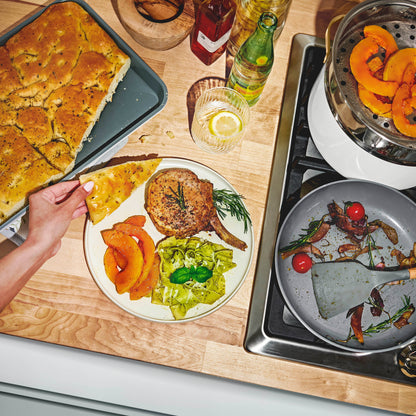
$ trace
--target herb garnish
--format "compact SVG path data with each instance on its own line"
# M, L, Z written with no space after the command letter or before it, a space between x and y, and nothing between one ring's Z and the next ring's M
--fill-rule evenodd
M207 281L212 276L213 272L204 266L200 266L196 267L192 265L190 268L186 267L182 267L174 271L170 276L170 282L177 284L182 284L192 279L193 280L199 283L203 283Z
M300 234L298 239L289 243L289 244L278 251L282 253L290 251L302 246L303 245L307 243L310 238L318 231L324 221L324 220L327 215L328 214L324 214L320 220L311 221L308 228L306 229L301 229L307 234Z
M183 187L178 181L178 185L176 193L172 188L173 187L169 187L172 192L173 195L169 194L165 194L166 197L171 200L178 204L181 210L186 210L186 205L183 191Z
M213 189L213 199L214 205L221 219L225 219L227 211L231 216L235 216L237 220L244 222L244 232L246 233L248 230L249 224L252 224L250 216L243 203L242 202L243 196L232 191L223 189L224 190Z
M394 315L390 317L386 320L381 322L376 325L371 324L367 329L363 330L363 335L371 336L373 334L382 332L390 328L392 324L406 312L411 310L412 306L410 302L410 297L405 295L402 299L403 303L403 307L397 311ZM355 337L352 333L346 340L347 341L351 339L355 339Z

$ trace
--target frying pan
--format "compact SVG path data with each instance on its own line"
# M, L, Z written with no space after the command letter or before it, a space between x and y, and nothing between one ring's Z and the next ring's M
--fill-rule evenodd
M402 347L416 338L416 312L408 320L413 324L397 329L392 325L386 330L364 337L364 345L352 338L347 340L350 334L350 318L343 313L326 320L320 316L314 295L310 271L304 274L296 273L292 267L292 256L282 260L279 250L298 238L308 227L310 221L318 220L328 212L327 205L333 201L342 207L346 201L359 201L364 205L369 221L378 219L395 228L400 241L394 246L379 228L372 234L377 246L382 247L377 252L373 252L375 263L383 259L388 267L398 266L396 259L390 255L393 248L400 249L407 257L416 239L416 228L414 220L416 216L416 204L399 191L377 183L360 180L341 180L323 186L309 193L296 204L285 218L280 228L275 249L275 267L278 285L287 305L296 318L311 332L316 336L331 345L349 351L366 353L387 351ZM393 315L402 307L406 295L410 298L410 302L416 305L416 281L412 280L398 285L384 286L380 293L384 301L384 309ZM315 244L325 255L325 261L334 260L339 256L337 249L341 244L349 243L344 232L332 225L325 238ZM370 305L365 304L362 320L363 329L380 324L388 319L388 314L382 313L380 317L373 317L370 311ZM364 264L369 265L369 254L362 254L356 259Z

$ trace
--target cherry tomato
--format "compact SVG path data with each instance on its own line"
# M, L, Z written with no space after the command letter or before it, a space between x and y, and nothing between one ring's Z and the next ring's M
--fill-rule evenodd
M305 273L311 269L312 265L312 259L305 253L298 253L293 256L292 261L292 265L295 271L299 273Z
M345 210L347 216L353 221L358 221L365 217L365 210L362 204L358 202L347 202L345 205L346 209Z

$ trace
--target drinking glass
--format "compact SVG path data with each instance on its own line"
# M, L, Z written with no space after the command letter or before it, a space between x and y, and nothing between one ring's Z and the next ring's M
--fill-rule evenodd
M191 128L191 132L194 142L201 148L206 151L213 153L221 153L228 152L234 148L242 139L249 121L250 116L248 103L242 95L235 90L225 87L217 87L205 91L197 100ZM212 119L223 112L229 112L237 116L240 121L240 129L231 135L214 134L212 127Z

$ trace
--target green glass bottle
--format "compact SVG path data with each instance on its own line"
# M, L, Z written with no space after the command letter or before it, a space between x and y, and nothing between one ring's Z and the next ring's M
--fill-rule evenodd
M255 32L243 43L236 56L227 83L227 87L234 89L243 95L250 106L253 106L259 99L272 68L274 60L273 41L273 35L277 27L278 19L272 12L264 12L260 17Z

